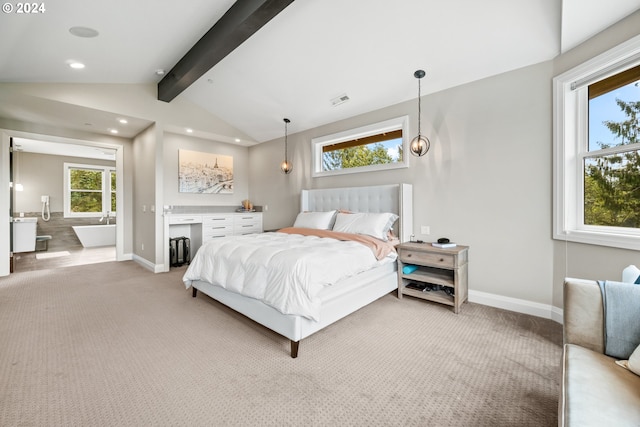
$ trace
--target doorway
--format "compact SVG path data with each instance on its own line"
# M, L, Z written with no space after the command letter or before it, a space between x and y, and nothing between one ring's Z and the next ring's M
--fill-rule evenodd
M122 259L120 246L122 238L118 239L118 211L116 207L121 199L117 176L123 176L120 172L122 154L118 155L120 147L88 142L62 141L58 138L49 139L43 136L32 138L21 136L12 136L10 144L13 148L10 158L12 177L13 189L11 196L13 218L37 218L37 228L35 246L13 254L13 272L18 272L59 268L69 266L114 261ZM104 225L113 230L113 241L82 243L74 227L90 228ZM86 168L85 176L81 176L72 184L68 183L66 164L81 165ZM92 178L100 174L102 181L87 181L87 176ZM104 199L105 208L96 206ZM79 204L88 208L78 210Z

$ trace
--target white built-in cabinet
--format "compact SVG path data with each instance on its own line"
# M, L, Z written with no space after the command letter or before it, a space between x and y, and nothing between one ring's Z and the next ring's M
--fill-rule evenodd
M165 214L165 256L164 271L169 271L169 239L182 236L190 238L191 258L203 244L213 239L228 236L236 236L263 232L262 212L248 212L244 213L232 212L225 213L187 214Z
M263 232L262 221L262 213L251 212L247 213L232 213L208 214L202 216L202 242L205 243L210 240L216 238L233 235L240 235L258 233Z

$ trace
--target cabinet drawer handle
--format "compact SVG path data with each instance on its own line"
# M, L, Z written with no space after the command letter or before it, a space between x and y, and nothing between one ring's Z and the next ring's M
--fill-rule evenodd
M444 259L442 258L441 257L440 262L444 262Z
M413 255L411 254L407 254L407 257L411 257Z

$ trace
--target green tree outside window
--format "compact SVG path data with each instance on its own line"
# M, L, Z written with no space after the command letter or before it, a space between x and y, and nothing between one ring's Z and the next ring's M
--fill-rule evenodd
M629 149L614 153L585 158L584 171L584 222L587 225L640 228L640 149L631 146ZM608 149L612 147L628 146L640 143L640 101L624 101L616 98L616 103L626 117L621 121L604 121L603 123L609 130L614 137L614 141L607 143L601 141L597 142L601 149ZM634 87L638 87L638 83L633 83Z

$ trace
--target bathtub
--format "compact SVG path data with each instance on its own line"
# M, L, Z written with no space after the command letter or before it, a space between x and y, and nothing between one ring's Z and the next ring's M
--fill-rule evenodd
M84 247L113 246L116 244L116 224L105 225L96 225L72 226L75 233Z

